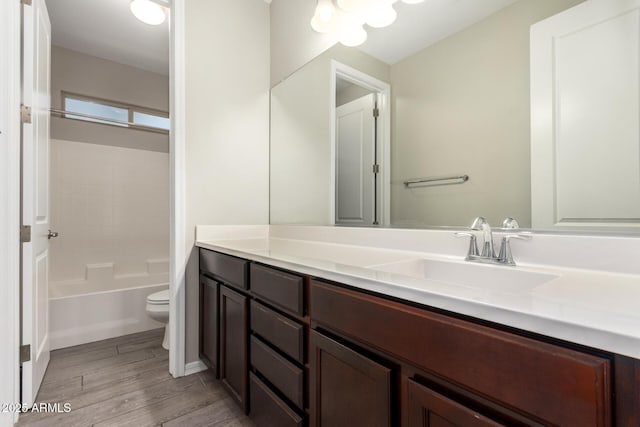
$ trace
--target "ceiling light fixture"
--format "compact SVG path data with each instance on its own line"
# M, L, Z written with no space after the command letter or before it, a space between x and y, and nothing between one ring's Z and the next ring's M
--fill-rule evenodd
M347 46L357 46L365 42L367 38L367 33L363 26L367 25L374 28L382 28L390 25L397 19L397 13L392 5L399 0L318 0L314 15L310 23L314 31L321 33L336 33L340 42ZM416 4L425 0L400 0L405 4Z
M145 23L151 25L161 25L166 19L165 9L162 6L155 2L150 0L132 0L130 4L130 10L136 18Z

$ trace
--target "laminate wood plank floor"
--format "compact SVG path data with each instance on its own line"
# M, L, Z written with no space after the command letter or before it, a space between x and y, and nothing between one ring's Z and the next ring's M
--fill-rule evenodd
M46 413L30 412L21 415L18 426L90 427L153 426L170 427L182 426L251 427L255 426L208 371L174 379L168 372L168 352L161 347L164 329L149 331L53 351L49 365L36 401L40 403L71 405L70 413Z

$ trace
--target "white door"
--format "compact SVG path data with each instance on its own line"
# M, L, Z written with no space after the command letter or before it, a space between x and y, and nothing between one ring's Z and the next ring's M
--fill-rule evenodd
M374 168L376 147L375 140L375 131L376 123L374 115L375 101L375 94L370 94L336 108L336 207L335 220L336 224L350 225L372 225L377 222L376 213L376 188Z
M30 361L22 364L22 403L30 406L34 403L50 358L48 327L49 329L48 290L49 248L48 238L50 218L49 204L49 131L51 27L44 0L33 0L31 6L24 6L23 36L24 40L23 63L23 104L31 107L31 123L23 123L23 177L22 200L23 212L22 223L31 227L31 241L23 243L22 256L23 275L22 294L22 345L30 345Z
M531 86L532 108L531 136L532 174L532 224L534 228L557 228L639 229L640 222L640 0L589 0L577 6L534 25L531 30Z

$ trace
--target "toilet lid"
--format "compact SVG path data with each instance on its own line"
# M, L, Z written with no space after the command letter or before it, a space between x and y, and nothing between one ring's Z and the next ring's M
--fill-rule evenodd
M147 296L147 303L152 304L168 304L169 302L169 289L168 289L153 293Z

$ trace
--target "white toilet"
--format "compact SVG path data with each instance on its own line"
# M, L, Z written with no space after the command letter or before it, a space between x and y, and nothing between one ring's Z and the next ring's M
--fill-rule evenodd
M146 311L148 316L157 321L165 324L165 332L162 347L167 350L169 349L169 289L168 289L153 293L147 296Z

